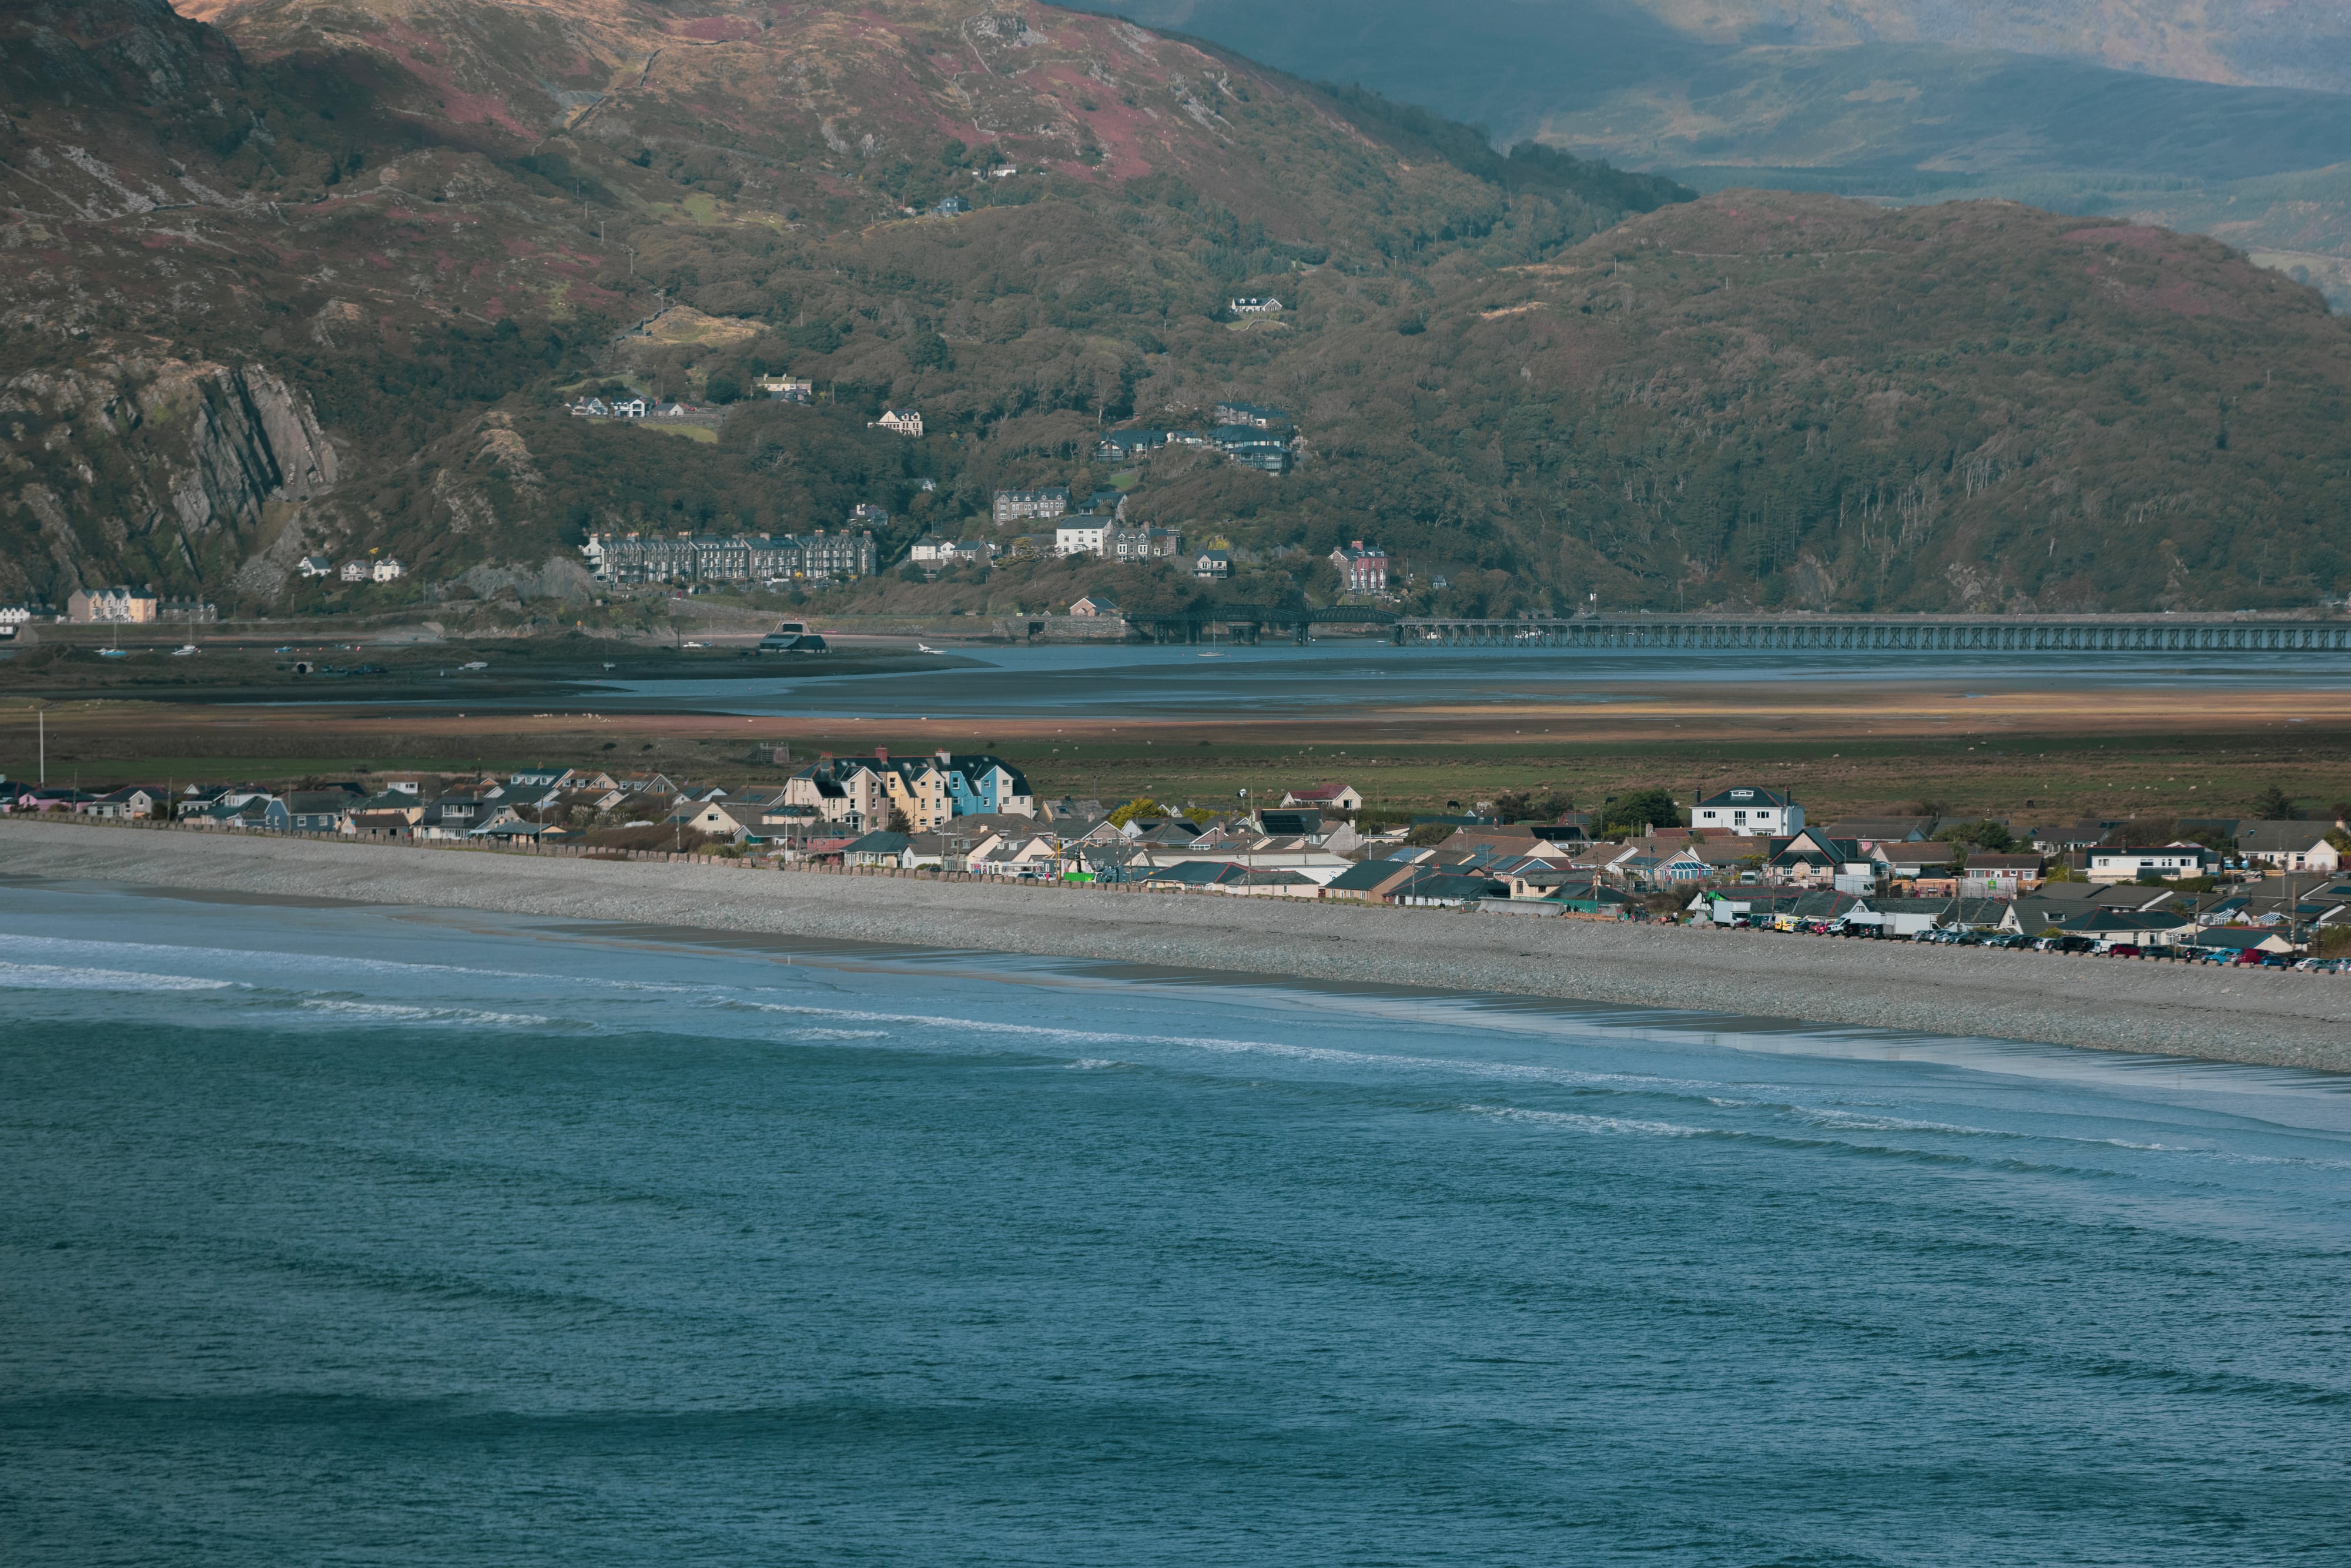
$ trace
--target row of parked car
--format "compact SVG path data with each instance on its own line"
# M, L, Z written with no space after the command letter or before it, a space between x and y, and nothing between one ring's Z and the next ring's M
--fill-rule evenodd
M2100 942L2087 936L2071 935L2028 937L2019 934L1940 929L1892 937L1875 925L1813 921L1789 927L1764 922L1751 923L1742 920L1729 923L1735 926L1764 930L1784 930L1855 939L1896 940L1928 944L2123 957L2145 957L2233 967L2287 968L2312 973L2351 973L2351 958L2294 958L2289 955L2222 948L2203 948Z

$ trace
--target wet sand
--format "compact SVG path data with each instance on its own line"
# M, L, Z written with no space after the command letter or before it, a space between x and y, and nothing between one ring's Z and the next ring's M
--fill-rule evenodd
M277 839L0 820L0 873L277 897L330 899L1081 958L1323 981L1487 992L2021 1040L2351 1072L2351 977L1465 913L1386 909L1273 900L758 871L722 865L587 861L402 846Z

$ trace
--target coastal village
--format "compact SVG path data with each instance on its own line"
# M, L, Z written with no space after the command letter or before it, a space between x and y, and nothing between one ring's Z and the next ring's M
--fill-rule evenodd
M164 825L193 831L307 835L584 857L711 860L769 869L1118 887L1134 892L1319 901L1414 910L1643 923L2351 971L2351 824L2279 817L2050 821L1893 814L1813 824L1793 791L1738 783L1678 802L1655 789L1616 799L1599 814L1512 796L1447 814L1382 814L1345 782L1302 784L1234 810L1036 796L1020 768L991 754L872 755L816 758L776 787L731 788L667 776L553 766L473 777L411 776L283 789L256 784L121 788L103 793L0 782L0 812Z

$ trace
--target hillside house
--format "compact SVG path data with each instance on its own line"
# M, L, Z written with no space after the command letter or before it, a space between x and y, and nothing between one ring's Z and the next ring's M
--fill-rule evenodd
M314 555L303 558L297 566L300 576L306 580L330 577L334 575L336 569L332 559L324 556Z
M343 562L340 571L340 580L346 583L362 583L370 581L372 576L372 564L364 559L356 559Z
M1024 490L999 490L994 496L993 518L999 527L1009 523L1058 518L1069 512L1070 492L1065 488L1041 488Z
M1205 550L1194 559L1193 575L1200 580L1222 580L1230 578L1233 564L1229 551L1222 549Z
M923 417L918 411L891 409L884 412L881 418L869 423L869 428L882 428L902 435L920 438L925 433Z
M1338 573L1341 590L1343 593L1361 596L1384 594L1387 588L1388 557L1379 547L1368 547L1359 539L1332 551L1330 558Z
M1228 308L1234 314L1245 316L1280 313L1285 308L1284 304L1278 297L1246 297L1230 298Z
M1114 598L1107 593L1095 592L1082 597L1071 603L1068 610L1071 616L1081 618L1117 618L1121 612Z
M1180 553L1181 535L1178 531L1136 525L1114 525L1107 531L1103 554L1110 559L1127 560L1172 558Z
M1217 402L1213 411L1216 423L1221 426L1250 428L1260 431L1270 431L1290 424L1290 415L1280 408L1236 401Z

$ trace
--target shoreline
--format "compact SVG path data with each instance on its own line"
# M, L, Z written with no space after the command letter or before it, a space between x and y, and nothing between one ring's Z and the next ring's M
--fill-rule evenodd
M575 860L391 844L266 839L0 820L0 874L809 936L940 949L974 949L1333 982L1404 986L2025 1041L2351 1073L2351 980L2335 977L1733 932L1196 895L799 873L674 862Z

